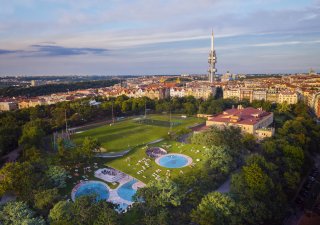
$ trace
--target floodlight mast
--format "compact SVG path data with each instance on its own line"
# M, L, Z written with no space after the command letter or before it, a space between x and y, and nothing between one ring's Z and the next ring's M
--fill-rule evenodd
M114 115L113 102L112 103L112 121L113 125L115 122Z
M65 108L65 122L66 132L68 135L68 130L67 117L67 112Z
M146 104L146 100L145 102L145 114L144 116L146 119L147 115L147 111Z
M171 99L169 96L169 122L170 124L169 133L173 132L172 131L172 123L171 116L172 118L171 113Z

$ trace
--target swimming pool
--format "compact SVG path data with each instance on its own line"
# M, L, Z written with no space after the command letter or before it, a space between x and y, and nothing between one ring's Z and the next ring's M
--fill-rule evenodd
M136 192L136 190L132 188L132 185L136 183L138 181L134 179L124 184L120 187L118 188L117 193L121 198L130 202L133 202L133 197Z
M75 187L72 191L72 200L75 201L75 199L82 196L91 195L96 195L96 199L97 201L102 200L106 200L109 198L109 194L110 195L108 186L104 183L99 181L88 181L86 182L80 184L80 185Z
M156 163L161 166L168 168L181 168L191 164L192 163L192 159L188 156L181 154L167 154L156 159Z

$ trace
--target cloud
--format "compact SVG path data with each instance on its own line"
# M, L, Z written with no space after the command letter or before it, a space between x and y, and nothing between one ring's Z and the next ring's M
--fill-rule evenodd
M67 56L88 55L88 54L95 55L102 55L108 52L109 51L108 49L100 48L80 48L66 47L54 45L44 44L34 44L36 45L31 45L29 49L25 50L10 50L0 49L0 55L11 54L17 54L18 56L27 57L34 57L45 56L49 57L62 56Z
M50 56L67 56L80 55L84 55L91 54L100 55L107 52L109 50L102 48L77 48L67 47L52 45L32 45L31 47L37 50L33 51L32 50L33 55Z
M312 41L293 41L281 42L277 42L263 43L251 45L253 47L267 47L278 46L291 45L308 44L315 44L320 43L320 40L316 40Z
M182 63L186 61L191 72L206 71L206 60L210 43L209 36L212 27L216 36L215 47L219 55L219 65L224 64L234 71L240 68L240 60L249 59L250 63L245 65L248 72L257 68L262 71L276 68L268 66L256 66L257 58L252 56L251 50L263 54L278 54L283 52L287 55L297 55L304 51L306 55L299 65L303 68L313 64L318 65L314 60L319 57L320 20L320 0L297 1L285 0L231 0L227 1L217 0L165 0L161 1L139 0L90 0L67 1L63 0L12 0L7 2L0 9L0 46L7 49L0 50L1 62L1 71L24 71L25 67L16 65L30 65L30 74L34 68L39 68L40 74L47 64L39 65L39 61L54 62L61 66L61 71L90 71L95 72L99 68L103 71L109 71L112 67L114 72L125 73L135 71L159 73L165 64L169 64L172 71L180 71L178 69L187 65ZM291 65L286 56L276 60L282 62L283 70L289 69ZM46 71L59 69L49 65ZM273 63L274 59L270 57L267 62ZM74 68L67 67L74 64Z
M0 49L0 55L1 55L11 54L16 53L21 51L12 50L8 50Z

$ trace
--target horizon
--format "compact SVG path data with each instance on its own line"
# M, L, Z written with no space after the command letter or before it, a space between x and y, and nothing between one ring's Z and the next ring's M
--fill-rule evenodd
M219 0L214 1L202 0L197 2L185 1L181 4L178 0L168 1L156 1L136 0L129 3L124 0L107 2L99 0L70 2L46 0L13 0L9 2L3 2L0 11L0 76L89 76L93 75L104 76L155 75L206 74L208 67L207 59L210 48L210 37L212 28L215 34L215 45L218 74L223 74L228 71L237 74L284 74L307 73L311 68L318 72L320 53L320 0L293 1L287 0L273 0L266 2L259 0L240 1L234 0L226 2Z

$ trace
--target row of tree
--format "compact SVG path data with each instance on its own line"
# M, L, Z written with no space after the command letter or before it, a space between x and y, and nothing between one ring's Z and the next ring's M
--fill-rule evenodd
M2 88L0 90L0 96L3 97L10 97L21 96L32 97L39 96L48 95L56 93L72 91L84 89L95 88L99 88L111 86L115 84L120 82L120 80L103 80L99 81L94 81L74 82L68 83L52 84L48 84L39 86L27 87L19 87L13 86Z
M68 102L62 102L54 105L40 106L9 112L0 113L0 157L18 147L20 138L23 134L24 127L33 127L35 123L40 127L44 135L50 134L55 131L65 128L65 117L67 117L67 123L71 126L76 126L99 120L110 120L113 112L115 117L122 116L144 114L146 108L152 112L163 112L184 113L192 115L198 112L201 105L213 104L209 110L201 109L201 112L206 112L211 113L211 109L215 112L219 112L235 103L231 100L216 100L212 97L206 101L192 97L167 99L165 100L152 100L148 98L129 98L126 96L120 96L116 98L108 98L97 97L96 100L102 103L99 107L89 105L90 99L84 99Z

